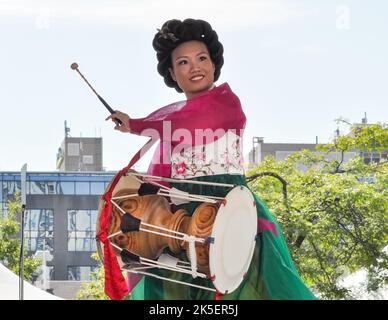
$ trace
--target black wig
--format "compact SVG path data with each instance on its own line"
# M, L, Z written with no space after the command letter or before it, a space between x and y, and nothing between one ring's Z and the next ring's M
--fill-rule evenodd
M181 93L182 91L176 82L171 77L169 70L172 66L171 58L171 54L174 49L182 43L193 40L201 41L207 46L211 59L215 66L214 81L218 80L224 62L223 55L223 45L219 42L217 34L212 28L210 24L204 20L186 19L182 21L174 19L164 23L162 27L154 37L152 44L157 54L156 54L158 61L157 69L160 75L164 77L164 81L168 87L174 88Z

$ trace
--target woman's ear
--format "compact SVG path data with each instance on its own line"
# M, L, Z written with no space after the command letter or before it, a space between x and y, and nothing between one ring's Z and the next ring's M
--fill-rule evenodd
M172 79L176 82L176 78L174 72L172 68L170 68L168 69Z

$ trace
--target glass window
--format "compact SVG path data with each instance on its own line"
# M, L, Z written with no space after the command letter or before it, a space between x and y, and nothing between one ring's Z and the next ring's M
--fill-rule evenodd
M79 281L87 281L91 280L90 273L95 271L97 267L93 266L68 266L68 280Z
M94 195L100 195L104 194L105 190L105 186L104 182L91 182L90 185L90 189L91 187L90 193Z
M96 249L95 243L96 231L96 222L97 210L68 210L68 251L95 251Z
M35 252L37 250L45 250L54 251L54 214L52 209L33 209L26 211L25 222L25 231L24 233L27 245L29 251Z
M96 231L96 227L97 219L98 211L96 210L91 210L91 229L92 231Z
M71 237L69 234L68 241L68 251L76 251L75 242L75 237Z
M47 182L47 194L56 194L57 192L57 182L56 182L51 181Z
M12 196L17 192L21 190L20 183L20 181L3 181L2 186L2 195L3 199L6 199L11 198L7 196Z
M68 210L68 231L71 231L76 230L76 217L77 211L75 210Z
M30 193L33 194L45 194L45 182L41 181L30 181L29 186L30 184Z
M86 241L89 240L83 237L79 237L77 238L76 239L76 250L74 251L91 251L90 246L90 245L88 246L89 243Z
M78 210L77 212L76 225L76 229L80 231L89 230L90 230L91 224L91 215L90 210Z
M75 194L75 184L74 182L62 181L59 183L59 187L58 194Z
M90 194L89 186L89 182L76 182L76 194Z

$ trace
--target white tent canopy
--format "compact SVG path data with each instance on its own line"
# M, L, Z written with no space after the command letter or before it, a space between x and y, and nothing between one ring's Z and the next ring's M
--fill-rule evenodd
M19 277L10 270L0 263L0 300L19 300ZM63 300L62 298L58 297L36 287L32 285L28 282L24 280L23 293L23 298L26 300Z

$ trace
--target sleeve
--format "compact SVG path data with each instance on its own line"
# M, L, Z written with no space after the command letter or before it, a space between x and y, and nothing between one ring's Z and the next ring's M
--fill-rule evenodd
M162 137L164 127L168 126L172 133L179 129L186 129L193 133L198 129L208 129L212 130L223 129L225 132L231 129L238 130L245 128L246 117L241 107L240 101L236 95L232 92L227 90L218 90L217 94L211 94L202 96L197 99L189 100L183 108L173 110L172 105L159 109L145 118L135 119L130 119L129 122L131 133L149 136L145 130L148 129L155 129Z

